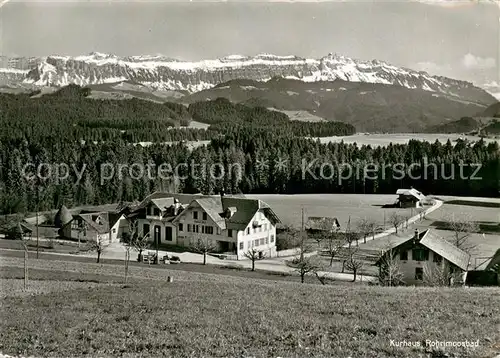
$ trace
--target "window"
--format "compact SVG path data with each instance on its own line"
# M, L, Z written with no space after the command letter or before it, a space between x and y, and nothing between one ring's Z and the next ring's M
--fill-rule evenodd
M259 246L259 240L257 239L254 241L255 245L255 246Z
M264 245L264 238L261 238L260 241L260 245Z
M183 223L179 223L179 231L183 231Z
M442 256L438 255L440 254L434 253L433 256L433 262L440 264L442 263Z
M203 220L207 220L207 213L205 212L203 212L202 217Z
M232 229L228 229L227 231L228 237L233 237L233 234Z
M187 227L187 231L189 232L193 231L191 229L191 224L188 224Z
M142 235L146 235L150 233L150 225L148 224L144 224L143 227L143 231Z
M205 231L205 226L202 226L202 232L204 235Z
M204 230L206 234L208 234L212 235L213 233L213 227L211 226L205 226L204 229L206 230Z
M116 233L116 228L113 228L112 232L115 233Z
M412 257L414 261L424 261L428 260L428 251L425 249L413 249L412 252Z
M275 238L274 235L271 235L271 239L270 242L273 243Z
M269 242L269 240L266 236L265 241L266 246Z
M220 227L217 227L217 235L221 235L221 231Z
M153 211L153 215L156 216L160 216L160 209L156 208L154 208Z
M239 249L242 250L244 249L244 242L240 242L239 245Z
M416 268L415 271L415 280L422 280L423 278L423 268Z
M195 225L195 232L198 233L199 233L199 225Z
M408 251L401 251L400 256L400 260L405 261L409 260L408 259Z
M197 220L198 218L198 212L197 211L193 211L193 219Z
M251 234L250 233L250 228L247 228L247 235Z

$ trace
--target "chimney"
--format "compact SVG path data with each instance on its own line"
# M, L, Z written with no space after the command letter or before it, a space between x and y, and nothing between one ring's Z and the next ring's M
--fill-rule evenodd
M414 243L418 243L419 239L419 230L417 229L415 229L414 234Z

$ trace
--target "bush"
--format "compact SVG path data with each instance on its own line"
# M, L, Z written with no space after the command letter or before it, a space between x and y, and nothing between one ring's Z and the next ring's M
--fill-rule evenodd
M299 247L299 243L297 239L297 231L293 229L289 228L287 228L280 232L277 232L276 242L277 250L279 251L291 249Z

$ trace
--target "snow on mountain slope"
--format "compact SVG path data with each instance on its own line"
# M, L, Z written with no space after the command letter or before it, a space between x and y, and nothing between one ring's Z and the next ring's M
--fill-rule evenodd
M307 59L294 56L280 56L269 54L261 54L254 56L231 55L219 59L194 62L183 62L160 55L119 57L114 55L95 52L87 55L73 57L65 56L51 56L43 58L30 59L18 58L12 59L0 58L0 83L5 82L30 84L36 86L64 86L72 83L80 85L90 85L128 81L133 81L154 90L172 90L194 92L211 88L220 83L236 79L245 79L264 81L277 76L302 80L306 82L329 81L340 79L352 82L360 82L390 84L436 92L476 102L489 104L492 100L491 96L483 90L468 82L442 77L432 76L426 73L397 67L381 61L362 61L335 54L331 54L319 59Z

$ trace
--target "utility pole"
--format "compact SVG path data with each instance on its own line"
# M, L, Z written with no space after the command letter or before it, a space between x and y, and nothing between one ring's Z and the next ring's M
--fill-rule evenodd
M305 239L304 224L304 209L302 206L301 211L301 227L300 238L301 242L300 243L301 247L300 254L300 261L302 262L304 258L304 243Z
M159 231L157 236L156 234L155 238L156 254L156 261L157 265L159 263L158 252L158 242L159 236L161 231ZM155 234L157 233L155 231ZM160 230L162 229L158 229Z
M39 256L39 227L38 229L39 223L38 219L39 205L39 187L37 184L36 189L36 257L38 260Z

